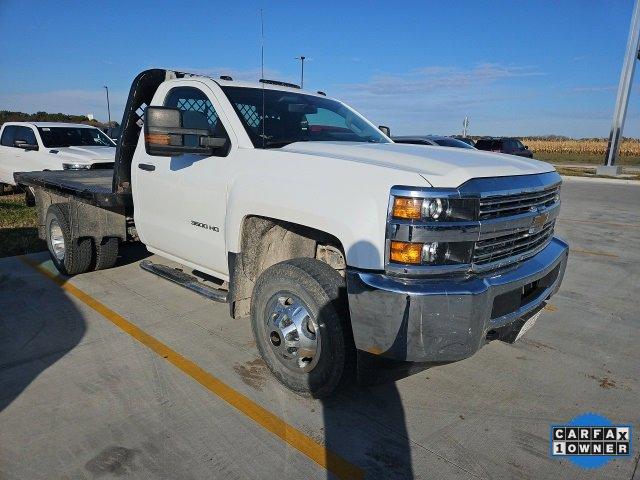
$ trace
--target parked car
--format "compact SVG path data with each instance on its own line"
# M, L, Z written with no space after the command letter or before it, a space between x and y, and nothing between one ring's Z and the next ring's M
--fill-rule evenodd
M474 147L460 140L450 137L442 136L429 135L425 136L396 136L391 138L395 143L440 146L461 148L468 149L475 149Z
M473 139L469 137L465 137L461 135L454 135L451 137L459 140L472 146L475 146L475 142Z
M60 171L15 173L17 183L36 188L40 236L46 241L53 264L63 273L74 274L114 266L121 241L141 241L149 251L185 266L181 270L146 258L140 267L214 301L228 303L232 318L249 317L258 351L276 378L294 392L319 397L330 395L338 385L353 378L354 370L370 355L411 362L452 362L469 357L492 340L514 342L533 325L546 302L560 287L568 258L568 245L553 234L559 212L561 178L552 165L464 149L432 148L394 144L371 123L343 102L280 82L245 83L156 69L142 72L134 80L124 114L122 135L129 147L118 149L113 171ZM219 282L202 283L188 268L216 278ZM136 112L145 104L144 120Z
M502 153L520 156L528 158L533 158L533 153L519 140L515 138L505 137L486 137L478 140L475 145L477 149L482 150Z
M112 168L115 154L115 143L99 129L90 125L50 122L6 122L0 130L0 183L11 185L15 185L13 174L19 171L50 170L76 170L102 168ZM26 189L27 204L33 205L33 189Z

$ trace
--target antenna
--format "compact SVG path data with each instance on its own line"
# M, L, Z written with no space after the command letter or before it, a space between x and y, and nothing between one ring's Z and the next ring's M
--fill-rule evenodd
M260 9L261 33L261 78L264 78L264 30L263 9ZM266 118L265 111L265 85L263 82L262 87L262 132L261 136L262 140L262 147L265 148L265 122Z
M263 13L263 9L260 9L261 31L261 78L264 78L264 28Z

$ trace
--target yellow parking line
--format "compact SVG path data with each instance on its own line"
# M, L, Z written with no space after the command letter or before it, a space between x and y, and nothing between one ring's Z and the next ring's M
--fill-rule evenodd
M556 312L558 308L555 306L551 304L546 304L544 308L545 311L552 312Z
M67 292L106 318L123 331L162 357L210 391L280 439L341 479L364 479L364 471L336 454L330 451L310 437L218 379L188 359L133 324L97 300L70 283L62 276L51 271L28 257L20 256L21 260L53 281Z
M570 251L571 253L575 253L591 255L608 257L615 258L619 258L619 256L614 254L603 252L592 251L588 250L584 250L571 248Z

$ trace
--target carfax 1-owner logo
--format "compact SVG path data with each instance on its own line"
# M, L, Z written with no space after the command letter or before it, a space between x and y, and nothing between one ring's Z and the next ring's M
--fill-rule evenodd
M601 415L593 413L587 413L574 418L568 423L564 425L552 425L550 433L550 456L557 458L568 458L576 465L583 468L598 468L603 466L611 460L617 457L626 458L631 458L632 438L632 425L617 425L607 418Z

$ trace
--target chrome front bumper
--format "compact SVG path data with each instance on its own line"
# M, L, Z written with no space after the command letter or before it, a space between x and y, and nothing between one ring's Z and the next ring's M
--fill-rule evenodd
M532 257L508 269L467 278L409 279L351 269L347 270L347 287L351 319L356 347L361 350L399 360L422 362L454 361L469 357L487 343L487 337L495 338L511 326L518 329L522 326L521 320L536 311L558 290L563 278L569 251L568 245L555 236L545 248Z

